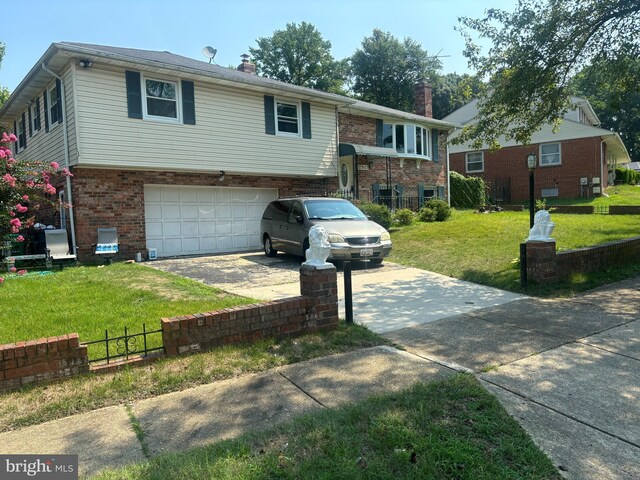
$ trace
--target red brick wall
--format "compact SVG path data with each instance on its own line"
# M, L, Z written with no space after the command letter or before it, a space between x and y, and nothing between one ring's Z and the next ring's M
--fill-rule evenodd
M337 187L337 178L314 179L225 175L224 181L220 182L218 174L205 174L169 172L135 171L74 168L72 183L76 231L79 259L84 262L93 260L92 246L97 240L97 228L110 227L117 227L121 250L120 258L133 258L136 252L146 251L146 242L144 208L144 184L240 187L277 188L280 196L294 195L310 188L320 187L335 191Z
M446 133L441 133L439 137L439 162L420 161L418 166L415 159L390 159L392 185L402 185L406 196L417 196L417 185L434 186L439 185L445 187L445 199L447 182L446 173ZM362 145L376 146L376 119L351 114L339 113L340 142ZM358 169L356 173L358 181L360 197L363 201L371 198L371 186L375 183L387 185L387 172L386 159L378 157L357 156L357 166L365 166L366 170Z
M0 391L11 390L27 385L88 372L89 366L86 346L80 346L78 335L72 334L4 345L0 345Z
M321 270L303 265L300 270L300 279L302 296L252 305L247 305L199 314L162 319L163 342L167 356L195 352L229 344L246 343L269 337L280 338L334 328L338 325L338 310L337 279L335 267Z
M539 283L552 283L569 278L573 274L604 270L616 266L629 264L630 259L637 258L640 253L640 236L627 239L611 242L595 246L560 252L556 252L556 242L528 242L526 255L527 279Z
M540 167L535 168L535 198L541 198L541 189L558 187L559 198L577 198L581 196L580 178L587 177L590 182L593 177L601 177L601 188L606 187L607 177L607 171L606 164L603 172L601 162L601 137L592 137L583 139L569 140L561 142L561 165ZM450 169L464 175L482 176L486 182L491 183L497 178L502 179L510 176L511 199L513 203L528 201L529 195L529 172L526 166L526 158L528 154L534 152L539 158L539 144L526 147L507 147L495 152L484 150L484 172L479 174L466 174L465 153L451 153L450 158Z

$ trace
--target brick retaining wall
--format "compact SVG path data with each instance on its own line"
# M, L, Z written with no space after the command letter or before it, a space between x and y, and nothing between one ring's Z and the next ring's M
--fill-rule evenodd
M86 346L80 346L78 335L74 333L66 335L32 340L10 344L0 345L0 391L10 390L31 384L67 377L89 372L89 366Z
M542 283L554 283L568 278L573 274L604 270L613 266L625 265L638 258L640 254L640 236L627 239L611 242L595 246L560 252L556 252L556 242L527 242L527 253L526 257L527 269L527 280Z
M298 335L337 327L338 321L337 276L335 267L320 270L303 265L300 270L301 296L257 304L247 305L199 314L162 319L163 343L167 355L177 355L204 350L223 345L251 342L270 337L280 338Z

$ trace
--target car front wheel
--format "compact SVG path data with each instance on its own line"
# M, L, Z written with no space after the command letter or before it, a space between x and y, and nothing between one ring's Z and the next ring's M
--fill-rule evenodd
M274 257L277 255L277 251L273 249L273 247L269 235L265 236L263 244L264 248L264 252L267 257Z

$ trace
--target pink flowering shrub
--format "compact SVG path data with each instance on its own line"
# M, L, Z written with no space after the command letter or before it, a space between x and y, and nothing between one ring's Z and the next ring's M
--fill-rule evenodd
M56 189L51 183L52 179L60 175L72 176L67 169L61 170L57 162L45 163L46 162L17 160L13 158L9 145L17 139L14 134L1 133L0 142L0 248L4 242L7 234L17 234L23 229L32 226L34 221L34 214L33 207L44 202L50 202L47 196L56 194ZM20 235L14 240L25 241L24 237Z

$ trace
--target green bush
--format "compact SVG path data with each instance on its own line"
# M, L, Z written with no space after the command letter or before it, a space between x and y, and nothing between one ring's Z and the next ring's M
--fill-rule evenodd
M624 168L616 168L615 173L615 184L626 184L635 185L640 184L640 173L630 169Z
M451 206L460 209L474 209L485 204L485 183L483 179L478 177L466 177L456 172L452 171L450 174L450 184Z
M445 201L438 199L431 199L426 202L419 212L419 220L425 222L431 222L436 221L441 222L447 220L451 214L451 208Z
M363 203L358 206L371 220L377 223L383 227L383 228L388 229L391 225L392 220L391 213L389 209L386 205L381 205L373 203Z
M404 226L412 224L415 217L414 212L409 209L403 208L404 209L399 209L394 212L392 216L393 220L393 223L399 225Z

